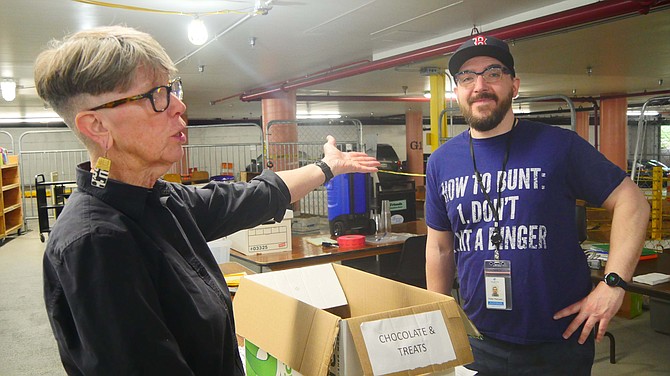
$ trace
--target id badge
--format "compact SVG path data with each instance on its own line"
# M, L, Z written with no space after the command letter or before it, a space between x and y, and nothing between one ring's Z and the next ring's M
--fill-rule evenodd
M511 260L484 260L484 267L485 288L486 302L486 308L498 310L512 310L512 295L511 272Z

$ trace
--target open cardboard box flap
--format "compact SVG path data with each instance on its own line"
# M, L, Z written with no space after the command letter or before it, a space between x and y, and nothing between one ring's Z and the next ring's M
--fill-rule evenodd
M340 284L349 304L327 310L318 308L265 286L250 278L243 278L234 301L234 310L238 334L274 356L290 367L305 375L326 375L338 334L339 322L343 320L347 323L353 336L355 349L365 374L373 374L368 352L360 326L369 321L433 312L443 317L457 359L416 369L394 373L400 375L412 375L448 369L456 365L470 363L473 359L466 334L467 318L463 319L458 306L451 297L400 283L340 265L324 265L332 268L337 276L336 283Z
M274 290L245 278L241 282L234 301L234 310L237 334L253 343L294 369L298 370L305 375L326 375L328 368L328 364L334 348L335 339L337 338L339 317L283 294L279 294Z

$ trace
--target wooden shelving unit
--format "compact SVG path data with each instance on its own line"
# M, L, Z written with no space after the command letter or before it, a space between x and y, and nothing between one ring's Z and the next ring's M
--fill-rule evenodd
M8 234L16 231L20 234L23 224L23 213L18 160L18 156L9 155L7 164L3 164L0 168L1 173L0 186L2 193L0 197L0 206L2 209L0 224L0 241L4 241Z

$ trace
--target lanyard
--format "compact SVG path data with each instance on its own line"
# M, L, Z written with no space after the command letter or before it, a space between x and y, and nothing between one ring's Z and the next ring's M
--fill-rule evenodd
M499 249L503 239L500 233L499 223L501 219L500 214L502 204L501 195L502 185L507 173L506 168L510 152L512 135L510 131L507 137L505 154L503 159L502 168L499 181L497 178L497 202L495 206L483 184L480 172L478 171L471 134L469 132L469 140L470 152L472 159L476 179L481 190L484 194L489 207L493 213L494 217L494 228L491 237L491 242L495 245L494 258L495 260L499 260ZM517 124L519 119L515 119L512 129L512 131Z

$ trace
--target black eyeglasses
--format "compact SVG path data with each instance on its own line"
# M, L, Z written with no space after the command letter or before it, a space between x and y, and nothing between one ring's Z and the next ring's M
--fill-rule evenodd
M482 76L487 83L494 83L500 81L502 78L503 74L511 74L511 71L507 68L500 65L491 65L485 69L481 72L477 72L466 70L459 72L454 75L454 79L458 86L469 87L474 85L476 80L477 76Z
M168 85L158 86L145 93L109 102L93 108L89 110L92 111L104 108L113 108L123 104L147 98L149 99L155 112L164 112L169 107L171 94L174 94L181 101L183 97L183 86L180 78L176 78L168 82Z

